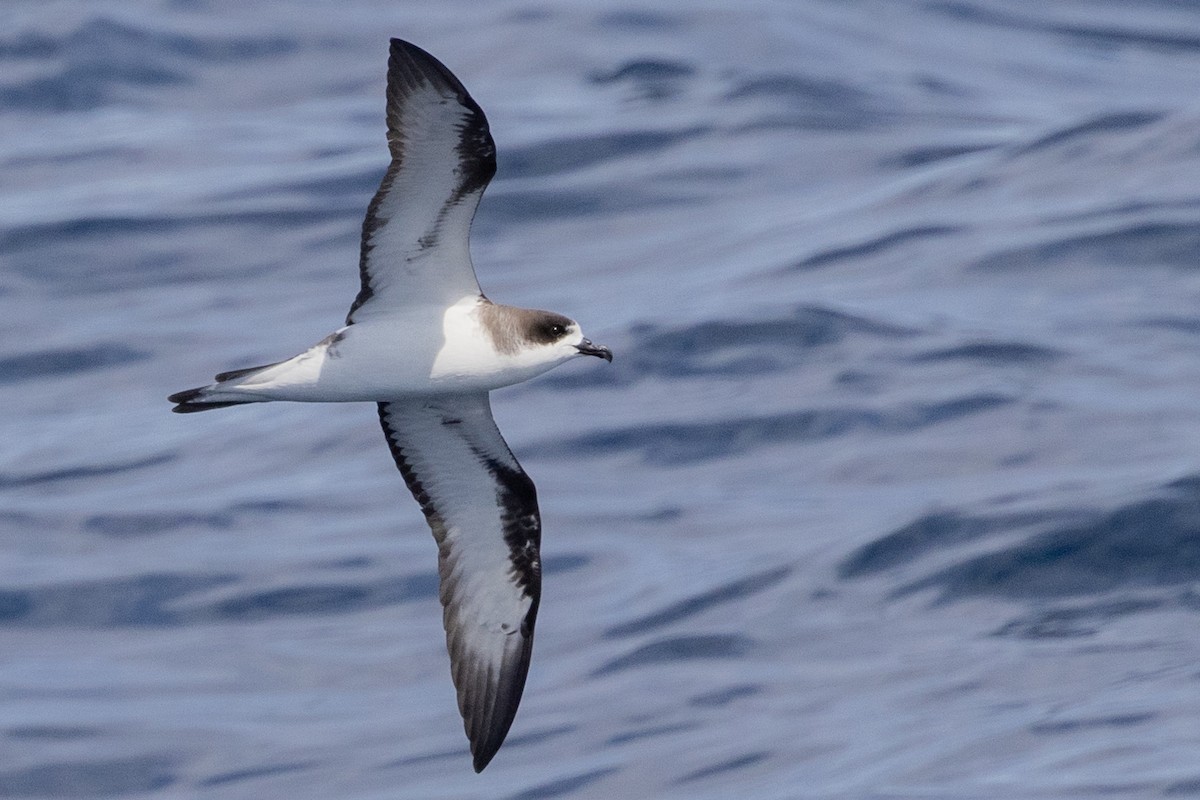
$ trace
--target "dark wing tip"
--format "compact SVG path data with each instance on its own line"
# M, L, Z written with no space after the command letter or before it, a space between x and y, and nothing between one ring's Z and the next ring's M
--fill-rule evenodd
M533 632L532 628L512 635L520 637L520 645L515 653L510 651L497 676L489 669L476 672L460 685L460 707L473 758L473 766L476 773L481 772L492 760L505 740L515 718L523 694L531 659Z
M391 38L390 45L388 75L389 83L395 80L400 80L411 86L415 80L422 79L442 88L447 88L455 93L462 104L476 110L480 109L457 77L441 62L425 50L407 41L397 38Z
M393 38L391 42L387 79L387 117L389 145L394 159L403 157L405 107L411 97L429 86L443 98L451 98L467 112L456 132L458 139L457 151L462 163L464 179L457 192L464 193L485 187L496 172L495 146L485 114L460 81L446 66L426 51L404 40Z

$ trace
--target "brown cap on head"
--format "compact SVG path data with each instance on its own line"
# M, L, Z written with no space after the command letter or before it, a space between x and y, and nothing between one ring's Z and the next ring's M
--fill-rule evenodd
M561 339L575 323L565 316L552 312L501 305L488 302L480 306L480 319L498 352L512 355L528 344L551 344Z

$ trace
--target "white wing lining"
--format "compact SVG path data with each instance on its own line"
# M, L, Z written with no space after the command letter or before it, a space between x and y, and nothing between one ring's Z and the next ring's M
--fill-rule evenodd
M422 509L439 545L440 596L453 678L477 773L487 765L505 738L518 708L528 671L541 586L540 521L534 485L513 456L493 422L487 393L409 399L379 404L379 416L391 451L405 482Z

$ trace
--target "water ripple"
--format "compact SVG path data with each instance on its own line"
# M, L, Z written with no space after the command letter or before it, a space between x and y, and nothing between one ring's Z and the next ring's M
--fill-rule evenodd
M606 638L620 638L647 632L699 614L713 607L752 596L784 580L792 571L790 567L782 566L736 580L672 604L660 610L631 621L610 628L603 633Z
M716 377L741 377L780 371L803 364L814 350L858 338L885 340L914 335L914 331L867 318L817 306L800 306L792 312L743 320L710 320L673 328L641 323L630 331L628 345L610 367L603 370L551 373L539 381L543 386L573 388L591 386L626 386L648 378L667 379L707 376Z
M0 384L17 383L47 377L77 374L83 372L136 363L150 358L150 353L114 343L101 343L89 347L61 349L46 349L0 358Z
M995 410L1013 403L1013 398L994 394L978 394L932 404L914 405L888 410L837 408L799 411L754 417L705 422L644 424L595 432L578 437L533 445L525 449L540 456L603 454L639 452L646 463L663 465L680 464L721 459L788 442L807 442L845 435L859 430L892 433L911 431L963 417Z
M84 465L30 473L0 473L0 490L56 483L66 481L112 476L126 472L159 466L172 461L177 457L175 453L165 453L131 461L105 464Z
M175 759L161 755L147 755L120 759L72 761L46 764L0 772L0 797L40 797L77 798L120 795L156 791L175 784L177 780Z
M687 660L732 659L745 656L754 648L753 640L741 634L713 634L709 635L694 635L662 638L642 646L625 655L612 660L594 671L591 676L597 677L629 669L665 664L671 664Z

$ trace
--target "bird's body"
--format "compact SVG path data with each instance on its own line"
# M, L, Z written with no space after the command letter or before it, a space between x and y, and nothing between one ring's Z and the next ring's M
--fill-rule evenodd
M541 586L540 522L535 489L493 423L488 391L529 379L581 354L611 359L611 352L586 340L573 320L556 313L495 304L481 293L469 255L468 234L477 204L495 170L495 150L484 114L459 81L438 61L410 43L392 39L387 92L388 141L393 160L364 219L360 264L361 287L344 326L303 352L279 363L221 373L213 384L171 395L176 412L185 413L266 401L375 402L389 448L408 487L419 504L439 546L440 593L453 677L477 772L488 763L502 743L517 710L528 669Z
M475 294L447 307L417 306L391 316L375 316L340 329L291 359L246 372L239 371L229 378L205 389L203 397L211 402L249 402L275 400L310 402L378 401L417 395L488 391L526 381L580 354L577 348L569 344L556 349L517 349L505 353L503 335L494 333L491 324L498 306ZM498 307L503 316L518 315L526 309Z

